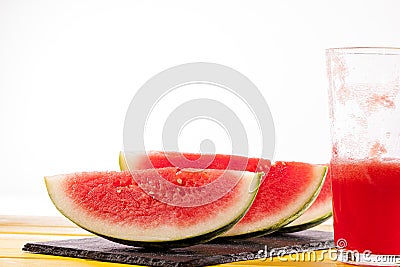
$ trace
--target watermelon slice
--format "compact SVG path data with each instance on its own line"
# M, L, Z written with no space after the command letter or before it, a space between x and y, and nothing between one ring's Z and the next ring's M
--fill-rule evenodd
M241 221L222 236L227 237L232 237L239 238L258 236L274 232L278 230L285 225L293 221L303 214L312 203L318 195L324 181L328 167L321 165L315 165L306 163L277 161L272 165L269 172L260 187L256 199L247 213Z
M328 219L332 216L332 202L331 179L329 168L324 182L324 183L320 192L318 196L311 206L306 210L306 212L297 219L291 223L280 229L279 232L288 233L300 231L308 229L320 224Z
M134 170L154 168L174 167L185 168L212 169L224 169L254 172L261 172L268 173L271 163L268 159L251 158L235 155L213 154L203 154L189 153L171 152L149 151L147 152L120 152L119 158L119 162L121 170Z
M244 215L255 198L262 174L237 171L179 169L172 167L168 168L141 170L133 172L90 172L51 176L45 177L46 186L50 197L56 207L62 214L81 227L93 233L113 241L129 245L148 247L182 247L208 241L225 232L238 222ZM195 188L210 184L218 180L222 174L226 177L224 183L234 183L233 189L216 201L201 206L191 207L182 207L169 205L158 200L143 191L135 181L140 177L148 179L150 183L155 175L160 176L178 188ZM213 186L215 193L219 193L219 186ZM171 194L168 190L165 194ZM175 197L181 197L177 193Z

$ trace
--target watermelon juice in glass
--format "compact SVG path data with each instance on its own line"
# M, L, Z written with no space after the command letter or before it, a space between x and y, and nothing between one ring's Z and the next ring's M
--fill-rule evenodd
M332 155L330 167L333 194L334 236L340 261L356 264L383 266L400 266L400 48L362 48L343 48L327 49L326 53L329 82L329 93L332 147Z

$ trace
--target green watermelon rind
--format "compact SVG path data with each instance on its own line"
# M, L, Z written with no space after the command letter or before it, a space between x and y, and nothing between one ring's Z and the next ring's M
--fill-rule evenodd
M305 205L295 214L283 222L279 227L279 229L289 224L298 218L311 206L318 196L323 186L328 171L328 167L326 166L324 166L324 171L322 174L322 179L321 179L317 189L314 193L309 199Z
M306 202L302 207L290 216L274 224L263 229L258 230L253 232L250 232L242 234L231 235L221 236L217 239L242 239L262 236L270 234L278 231L301 216L312 204L319 194L321 190L325 180L328 168L329 167L323 166L324 171L321 174L322 178L321 178L317 188L314 193Z
M58 206L50 193L48 181L45 176L45 182L49 197L59 212L75 224L81 228L93 234L108 240L118 243L131 246L148 248L151 249L161 249L176 248L185 247L207 242L213 239L224 233L233 227L236 223L242 219L251 206L254 201L261 183L262 177L265 174L261 172L259 173L254 173L253 180L251 183L251 191L248 193L253 195L252 196L247 204L239 215L227 224L221 227L209 232L199 235L187 238L180 239L167 241L152 241L132 240L128 240L105 235L96 232L78 223L67 215L65 211Z
M330 218L332 217L332 212L328 212L328 213L316 219L302 224L291 226L287 226L282 228L277 231L280 233L292 233L301 231L309 229L318 225L324 222Z
M169 241L152 242L140 241L127 240L116 238L111 237L99 234L86 229L87 231L111 241L122 244L130 246L149 248L154 249L177 248L186 247L207 242L212 240L227 231L235 225L244 215L247 209L243 214L227 225L221 228L214 230L214 231L197 236L184 239Z
M331 218L333 214L331 205L332 203L331 195L331 191L328 192L325 186L330 186L330 181L326 176L324 184L318 197L312 205L304 214L294 221L284 227L277 232L282 233L291 233L306 230L316 226L322 223ZM327 197L322 204L320 197ZM325 189L325 192L321 192ZM315 202L319 201L319 203Z

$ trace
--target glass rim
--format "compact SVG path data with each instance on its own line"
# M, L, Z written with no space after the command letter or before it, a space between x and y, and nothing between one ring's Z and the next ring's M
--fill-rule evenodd
M351 55L349 54L357 55L355 54L366 55L396 55L400 56L400 47L366 47L368 46L364 47L359 46L361 47L344 47L330 48L326 49L326 53L328 54L332 53L339 54L346 54Z

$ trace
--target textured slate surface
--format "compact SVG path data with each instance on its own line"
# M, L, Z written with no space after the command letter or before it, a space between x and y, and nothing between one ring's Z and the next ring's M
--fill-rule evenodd
M332 233L327 232L307 230L302 232L287 234L279 234L262 237L243 240L217 240L204 244L183 248L159 250L151 250L117 244L99 237L31 243L24 244L23 250L27 252L90 259L104 261L150 266L200 266L213 265L231 262L264 258L298 252L302 252L321 249L334 248Z

